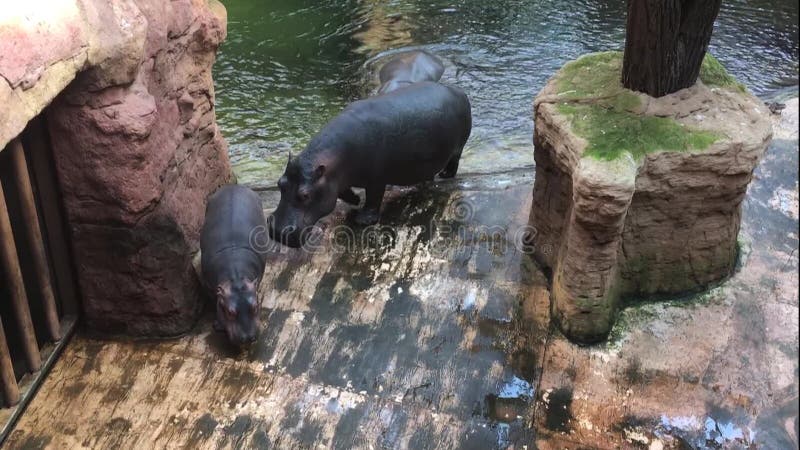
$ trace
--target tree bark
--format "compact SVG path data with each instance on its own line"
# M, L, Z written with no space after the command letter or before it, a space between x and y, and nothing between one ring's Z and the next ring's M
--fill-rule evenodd
M629 0L624 58L622 76L622 83L626 88L646 93L654 97L659 97L691 86L696 82L713 30L713 25L720 8L721 0Z

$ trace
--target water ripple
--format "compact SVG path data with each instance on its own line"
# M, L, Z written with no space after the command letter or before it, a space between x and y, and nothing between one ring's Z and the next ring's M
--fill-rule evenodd
M246 0L226 0L230 31L215 67L218 122L229 143L232 160L243 183L272 184L281 171L287 151L298 152L325 123L351 101L371 93L371 71L395 49L423 47L443 57L447 67L443 81L459 85L471 96L475 126L462 163L462 172L482 172L532 164L531 137L532 133L531 102L549 76L567 61L587 52L623 48L626 2L606 0L533 0L390 1L374 0L273 0L267 6ZM738 79L759 95L784 86L797 84L798 8L797 1L733 0L722 3L710 49Z

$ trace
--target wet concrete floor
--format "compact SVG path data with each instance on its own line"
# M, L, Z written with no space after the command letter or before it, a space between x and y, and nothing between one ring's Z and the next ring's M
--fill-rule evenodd
M7 448L409 448L520 449L691 448L796 448L798 444L798 295L797 140L776 140L759 168L744 206L741 267L733 277L707 293L660 303L644 302L624 310L608 344L590 347L574 346L550 326L548 282L521 244L529 213L533 168L488 175L462 175L456 180L389 192L384 202L383 228L346 230L348 207L342 204L327 222L326 238L315 251L277 250L271 255L261 292L263 333L249 353L235 353L205 318L194 333L179 339L153 342L101 341L79 334L68 347L6 443ZM275 192L262 193L268 211L277 201Z

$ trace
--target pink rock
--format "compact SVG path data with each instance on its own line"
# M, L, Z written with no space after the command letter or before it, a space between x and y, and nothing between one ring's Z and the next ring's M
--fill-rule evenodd
M194 323L201 308L201 295L190 261L197 248L207 196L231 177L227 149L215 123L211 69L217 47L225 35L225 19L214 15L204 1L163 2L159 0L136 0L136 4L146 20L145 59L139 65L133 83L93 89L106 81L96 73L81 74L55 101L47 113L54 154L73 241L73 245L87 326L102 333L134 335L174 335L187 331Z

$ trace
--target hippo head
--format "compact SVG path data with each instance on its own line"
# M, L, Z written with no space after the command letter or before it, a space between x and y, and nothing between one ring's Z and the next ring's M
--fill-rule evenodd
M278 181L281 196L278 206L268 220L268 225L271 237L283 244L295 248L303 246L310 234L313 227L319 219L331 213L335 208L338 195L338 191L333 181L328 176L328 171L325 163L302 161L298 158L293 160L290 156L284 173Z
M224 281L217 286L216 297L217 327L226 333L230 341L237 346L244 346L252 344L256 339L259 333L258 318L260 306L257 297L257 280L241 279L236 281Z

